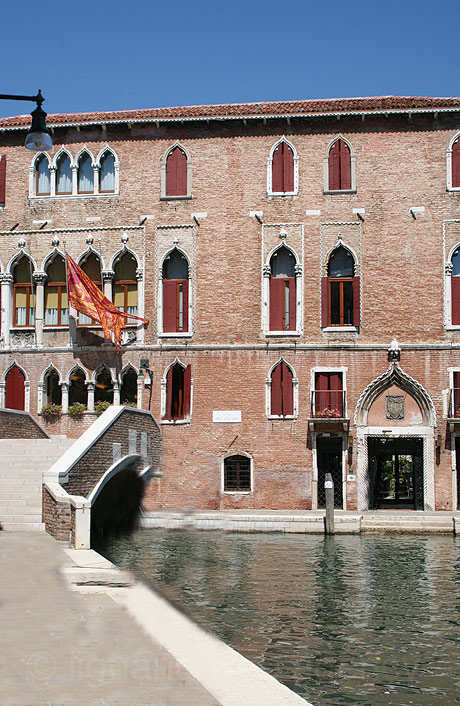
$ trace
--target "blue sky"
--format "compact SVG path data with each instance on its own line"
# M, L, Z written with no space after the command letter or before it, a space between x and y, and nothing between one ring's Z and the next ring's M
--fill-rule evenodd
M328 2L293 0L284 4L270 0L233 0L232 4L207 0L178 0L164 4L157 1L84 0L74 3L26 2L7 3L2 12L2 93L34 94L40 87L46 99L43 107L48 113L129 109L179 105L378 95L460 96L460 43L458 39L458 1L407 0ZM34 104L1 101L0 116L29 113Z

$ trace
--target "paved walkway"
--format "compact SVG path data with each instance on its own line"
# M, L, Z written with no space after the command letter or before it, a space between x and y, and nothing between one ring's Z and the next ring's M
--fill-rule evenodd
M73 564L61 545L43 532L0 532L0 705L8 706L219 706L219 702L183 667L160 645L144 632L120 606L104 593L82 594L68 590L58 569Z

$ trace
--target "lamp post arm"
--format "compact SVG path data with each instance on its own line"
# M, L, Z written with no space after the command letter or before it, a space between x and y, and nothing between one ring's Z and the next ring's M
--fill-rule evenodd
M36 96L13 95L7 94L0 94L0 99L11 100L31 101L35 102L40 106L45 99L43 97L40 89Z

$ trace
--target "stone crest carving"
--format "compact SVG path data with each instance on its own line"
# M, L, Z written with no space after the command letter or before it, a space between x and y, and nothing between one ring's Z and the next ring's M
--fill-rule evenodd
M34 348L36 344L34 332L11 332L11 348Z
M404 419L405 410L404 409L404 395L398 395L394 396L390 395L386 395L386 404L385 408L386 412L386 419L391 420L400 420Z

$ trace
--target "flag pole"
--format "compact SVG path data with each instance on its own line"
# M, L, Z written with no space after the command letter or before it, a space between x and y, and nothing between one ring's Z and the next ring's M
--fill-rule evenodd
M71 331L70 303L69 292L68 272L67 259L67 252L65 242L63 245L64 249L65 261L66 283L68 316L68 321L69 341L69 345L72 349L73 343Z

